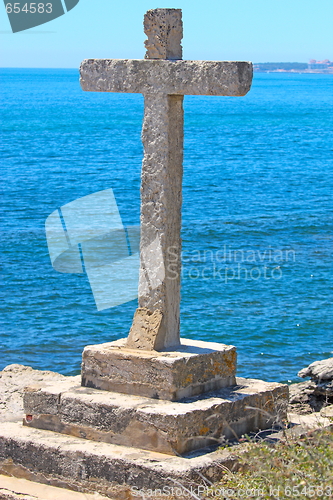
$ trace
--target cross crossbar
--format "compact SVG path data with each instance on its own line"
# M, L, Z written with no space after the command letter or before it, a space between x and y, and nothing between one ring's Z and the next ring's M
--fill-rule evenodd
M250 90L252 79L252 64L248 62L216 61L197 61L179 60L175 61L165 60L138 60L88 59L82 62L80 70L81 78L80 82L83 90L97 92L144 93L163 93L169 95L204 95L227 96L243 96Z

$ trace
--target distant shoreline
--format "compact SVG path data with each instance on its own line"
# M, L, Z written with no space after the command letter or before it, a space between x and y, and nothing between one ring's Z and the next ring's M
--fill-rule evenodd
M262 63L258 62L253 64L254 72L269 73L288 73L321 74L333 74L333 62L327 59L320 61L314 60L316 59L311 59L308 63L302 62L266 62Z
M333 67L328 70L308 70L310 69L304 70L296 70L298 69L288 70L281 69L273 70L268 70L258 69L254 68L254 72L257 73L281 73L308 74L333 74Z

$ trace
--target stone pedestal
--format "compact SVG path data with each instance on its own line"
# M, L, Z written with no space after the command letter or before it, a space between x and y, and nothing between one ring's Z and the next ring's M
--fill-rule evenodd
M183 340L181 347L174 351L166 352L141 351L124 349L124 340L98 346L87 347L83 355L82 380L87 385L96 385L114 390L103 390L80 385L80 377L69 377L55 382L27 387L24 396L24 423L5 422L0 430L0 472L84 492L98 492L112 498L140 500L148 491L178 486L186 491L204 484L206 478L211 483L219 480L226 468L237 467L237 460L232 451L215 449L226 439L235 440L244 434L269 428L285 417L289 386L249 379L235 378L236 354L234 346Z
M174 350L160 352L126 348L126 338L114 342L86 347L83 352L81 386L69 379L45 386L27 388L24 398L25 426L62 433L89 440L143 449L170 455L184 455L219 443L225 439L234 439L251 432L270 428L276 419L284 416L283 406L289 393L284 385L248 379L236 379L236 347L215 343L181 339L181 345Z
M284 416L283 404L286 400L288 392L286 386L274 383L268 383L258 380L236 379L236 350L234 346L215 343L181 339L181 345L172 351L157 352L125 348L126 338L114 342L86 347L83 353L81 386L71 380L59 382L41 388L35 387L27 388L24 398L25 426L58 432L89 440L148 450L170 455L182 455L218 444L224 439L235 439L246 433L269 428L276 419Z
M160 352L125 348L126 338L114 342L97 345L88 346L83 350L82 365L82 386L157 399L175 401L194 396L213 390L235 385L236 363L236 347L217 343L181 339L181 345L174 349Z

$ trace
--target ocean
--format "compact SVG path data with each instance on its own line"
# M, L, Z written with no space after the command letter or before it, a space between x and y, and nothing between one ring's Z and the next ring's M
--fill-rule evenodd
M333 249L333 75L255 73L252 89L245 98L185 96L185 133L182 236L183 252L181 336L236 345L238 353L238 375L270 381L298 381L297 372L311 362L333 355L332 261ZM87 277L83 274L62 274L52 269L45 234L44 221L54 210L78 198L109 188L113 189L124 225L139 224L142 147L140 137L143 112L142 95L87 93L80 90L77 70L45 69L1 69L1 170L2 176L1 269L2 285L0 346L0 369L13 362L71 375L79 373L82 349L86 345L111 341L127 335L136 306L136 300L98 313Z

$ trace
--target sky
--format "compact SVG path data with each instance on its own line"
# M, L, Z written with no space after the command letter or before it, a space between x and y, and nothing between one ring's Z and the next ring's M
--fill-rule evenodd
M143 58L145 51L143 43L145 38L142 25L144 13L150 8L181 8L183 12L184 33L183 44L183 58L201 60L243 60L255 62L307 62L311 59L333 59L333 0L206 0L202 2L191 0L171 0L161 3L136 0L80 0L76 7L62 16L41 26L17 33L12 33L4 4L0 3L0 67L71 68L78 68L82 60L88 58Z

